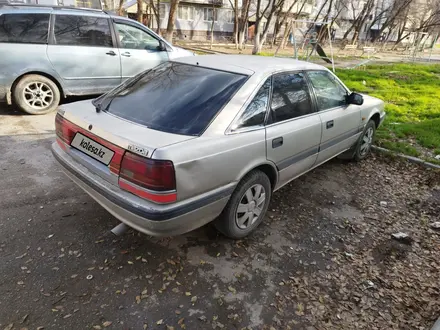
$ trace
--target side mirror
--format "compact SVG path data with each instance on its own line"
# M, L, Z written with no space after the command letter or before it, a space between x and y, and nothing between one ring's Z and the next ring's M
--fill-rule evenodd
M159 51L167 51L167 48L165 43L161 40L159 42Z
M363 104L364 100L362 95L354 92L352 92L347 98L347 102L348 104L361 105Z

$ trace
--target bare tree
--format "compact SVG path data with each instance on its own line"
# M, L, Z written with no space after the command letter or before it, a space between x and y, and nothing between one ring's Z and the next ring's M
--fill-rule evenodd
M154 16L155 16L157 28L156 31L160 36L160 27L161 23L160 12L160 0L157 0L156 5L154 1L155 0L149 0L150 2L150 7L153 11Z
M367 2L363 7L357 16L355 6L353 1L352 3L352 7L354 19L352 24L348 30L344 33L343 40L346 40L351 32L355 32L353 33L352 42L354 43L357 39L362 28L363 27L366 20L368 18L372 11L375 3L374 0L367 0Z
M238 23L238 48L241 50L245 41L246 30L247 28L247 23L249 16L249 11L251 3L251 0L243 0L242 5L241 11L236 10L239 12Z
M143 23L143 0L137 0L137 21L141 23Z
M413 1L414 0L394 0L391 6L386 8L375 17L370 25L370 29L376 22L380 22L384 19L386 20L381 24L378 34L372 38L372 42L375 42L378 37L382 35L388 28L389 32L388 35L393 31L397 24L396 22L399 18L402 19L404 14L408 14L408 10L407 10Z
M280 6L275 14L276 16L276 21L274 27L274 31L272 40L271 45L273 46L276 42L276 40L279 36L282 27L285 26L285 31L287 28L289 24L290 26L290 23L286 24L288 18L292 18L294 19L298 17L301 13L307 1L308 0L293 0L291 4L289 6L286 11L283 11L284 7L284 3ZM297 5L299 1L303 1L302 2L300 9L295 13L292 12L295 5ZM287 35L291 32L289 31Z
M123 16L124 10L123 6L124 0L119 0L119 4L118 13L119 16Z
M309 27L305 34L306 36L311 30L311 29L315 27L315 23L318 21L319 17L324 9L328 2L328 0L325 0L320 7L320 8L313 20L313 24L309 24L311 25Z
M440 29L440 0L428 0L422 6L420 3L414 2L410 9L411 14L404 17L405 24L400 23L399 34L394 46L393 49L397 47L402 41L409 37L413 32L416 36L415 44L419 44L424 36L428 37L428 35Z
M238 25L238 0L234 0L234 39L237 49L238 47L238 30L239 26Z
M256 15L255 25L255 29L254 46L251 54L256 54L260 52L265 41L274 15L284 3L284 0L270 0L262 12L261 9L261 4L262 0L257 0L257 6L255 15ZM262 26L263 18L266 18L266 22L263 28Z
M229 2L233 11L234 15L234 28L233 32L234 38L234 42L236 46L237 50L238 48L238 43L239 45L238 38L238 19L239 15L238 10L238 0L234 0L234 5L231 0L229 0Z
M210 49L212 49L214 40L214 28L216 17L216 9L213 3L212 10L212 15L210 31L211 39Z
M166 35L165 37L167 41L172 42L175 21L177 9L179 5L180 1L181 0L171 0L170 3L170 8L168 18L168 22L166 31Z
M300 17L301 14L304 8L307 1L308 0L303 0L302 4L298 11L293 15L293 19L290 20L286 25L284 34L280 44L281 48L284 49L286 45L290 33L294 34L295 33L296 25L293 21L299 17Z

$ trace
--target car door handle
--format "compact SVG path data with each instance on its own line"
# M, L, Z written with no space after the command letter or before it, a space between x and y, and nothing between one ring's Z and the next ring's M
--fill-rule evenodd
M282 146L283 144L283 137L279 137L272 140L272 148L276 148Z
M121 55L127 57L131 57L131 54L128 52L124 52L126 53L122 53Z
M112 56L116 56L117 55L114 51L110 51L105 54Z
M334 126L334 122L332 119L330 122L329 120L326 124L326 128L329 129L333 127Z

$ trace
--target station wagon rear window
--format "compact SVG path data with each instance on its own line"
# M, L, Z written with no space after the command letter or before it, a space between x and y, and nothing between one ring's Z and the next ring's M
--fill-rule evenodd
M167 62L146 73L136 76L102 98L99 102L104 110L114 115L145 126L152 129L178 134L198 136L204 131L212 120L233 95L242 85L246 81L247 76L239 74L210 69L202 67L177 63Z

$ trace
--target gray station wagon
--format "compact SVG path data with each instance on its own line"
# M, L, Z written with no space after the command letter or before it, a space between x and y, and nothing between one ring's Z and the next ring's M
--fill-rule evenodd
M14 102L22 110L31 114L44 114L55 110L62 98L71 95L79 95L100 94L114 88L126 79L168 60L183 56L190 56L194 53L173 46L143 25L130 19L112 15L100 10L24 5L0 5L0 101Z
M239 238L248 234L260 224L268 208L272 193L297 177L338 155L357 160L365 158L369 153L375 131L385 117L383 101L369 96L352 93L332 72L321 66L301 61L254 56L216 55L183 58L162 64L127 81L115 89L93 101L85 101L63 105L56 116L56 141L52 147L53 154L69 177L105 208L122 222L142 232L153 235L172 235L187 232L214 220L218 229L229 237Z

